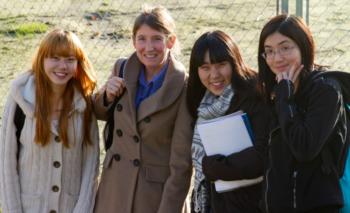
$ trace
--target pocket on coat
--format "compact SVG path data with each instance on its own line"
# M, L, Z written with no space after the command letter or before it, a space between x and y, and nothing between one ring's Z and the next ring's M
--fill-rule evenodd
M42 210L43 200L41 195L22 194L21 194L21 199L23 212L30 213L37 213L41 211Z
M73 212L74 209L77 203L78 197L79 196L69 194L67 193L62 193L62 206L60 206L64 209L60 209L60 212Z
M165 183L170 174L170 170L168 166L160 166L149 165L145 166L145 179L148 181L152 182Z

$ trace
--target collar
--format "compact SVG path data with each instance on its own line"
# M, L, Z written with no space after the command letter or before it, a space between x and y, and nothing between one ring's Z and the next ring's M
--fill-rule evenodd
M164 78L165 78L166 72L168 68L168 64L170 63L166 62L162 67L159 73L154 76L153 77L151 81L149 83L146 79L145 72L145 67L143 66L140 72L140 75L138 80L140 85L143 87L148 87L151 83L155 88L160 87L163 82Z
M26 116L34 117L35 105L35 80L32 71L28 71L18 76L11 84L11 88L10 93L13 98L17 104L21 107ZM72 110L70 114L74 112L75 111L82 112L86 109L86 104L84 99L82 95L80 94L76 88L74 88L73 106Z

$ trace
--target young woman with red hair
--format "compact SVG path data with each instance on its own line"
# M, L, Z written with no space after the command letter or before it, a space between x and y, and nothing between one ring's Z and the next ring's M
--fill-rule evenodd
M92 113L92 107L90 98L96 83L92 66L83 49L78 37L72 32L56 29L47 34L42 41L34 58L31 70L20 75L12 82L2 119L0 153L0 193L2 212L82 212L86 213L92 211L98 172L99 140L96 120ZM16 135L16 127L14 123L16 113L18 107L24 112L24 124L18 138Z

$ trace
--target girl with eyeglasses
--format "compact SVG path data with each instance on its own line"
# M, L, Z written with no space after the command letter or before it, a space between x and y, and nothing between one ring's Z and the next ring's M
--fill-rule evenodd
M266 100L274 111L274 113L268 146L268 158L264 184L263 203L265 212L278 213L300 212L311 213L333 213L338 212L343 203L336 166L346 137L346 118L343 106L343 100L337 82L316 76L324 67L315 64L315 44L310 30L300 18L290 15L279 15L274 17L264 26L260 35L258 57L260 84ZM328 150L331 155L324 155ZM331 156L329 161L324 156Z

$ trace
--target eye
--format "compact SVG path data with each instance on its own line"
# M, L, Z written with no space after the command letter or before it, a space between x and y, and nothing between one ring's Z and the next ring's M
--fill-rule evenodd
M288 51L293 47L289 46L282 46L281 51L286 52Z
M265 54L268 55L273 55L274 52L273 49L265 49Z
M151 39L154 41L158 41L156 42L164 41L164 38L161 36L156 36Z
M146 38L142 36L138 36L140 37L137 37L137 41L144 41L145 39Z
M222 67L227 65L228 62L224 61L222 62L220 62L219 65L220 66Z
M69 57L68 60L71 61L76 61L77 59L76 58L72 56L73 57Z
M210 69L209 65L205 65L207 64L201 66L200 65L199 70L204 71L209 71Z

